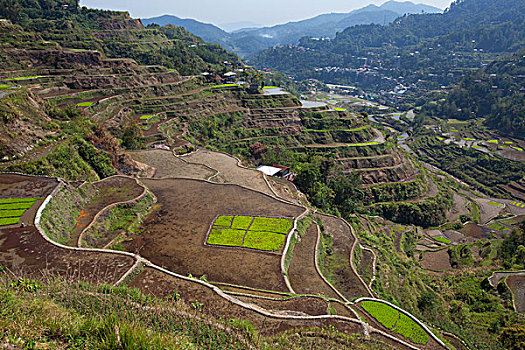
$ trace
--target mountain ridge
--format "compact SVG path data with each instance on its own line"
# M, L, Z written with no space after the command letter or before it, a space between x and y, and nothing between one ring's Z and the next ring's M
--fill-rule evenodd
M142 19L144 25L155 24L163 26L169 24L183 27L193 34L201 37L206 41L218 43L244 57L252 55L264 49L277 45L293 44L303 37L307 36L324 37L333 37L339 32L350 26L362 24L383 24L390 23L397 18L406 14L425 12L430 13L437 13L443 10L424 4L415 4L408 1L404 2L388 1L380 6L372 5L345 13L326 13L310 18L262 28L242 28L229 33L217 26L192 19L183 19L173 15L165 15L157 17Z

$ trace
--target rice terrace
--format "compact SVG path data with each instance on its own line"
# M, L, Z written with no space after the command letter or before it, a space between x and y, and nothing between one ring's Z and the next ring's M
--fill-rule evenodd
M428 5L392 1L340 13L331 8L321 16L271 27L224 28L167 15L157 18L132 18L128 12L94 9L73 0L0 0L0 292L0 349L188 349L525 350L525 137L523 103L525 3L521 0L450 0L446 10ZM244 11L220 2L228 16ZM268 9L287 12L267 1ZM200 14L219 6L211 2Z

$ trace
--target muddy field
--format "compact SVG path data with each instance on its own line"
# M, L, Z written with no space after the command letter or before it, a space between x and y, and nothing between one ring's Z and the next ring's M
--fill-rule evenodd
M295 244L293 255L288 271L291 285L295 292L301 294L311 294L315 295L320 294L327 297L338 299L339 297L323 280L319 275L315 267L315 263L314 259L316 253L315 249L318 235L317 232L317 225L313 224L308 229L305 236L300 241Z
M513 295L514 304L518 313L522 313L525 312L525 274L523 275L512 275L507 278L507 284L511 290Z
M97 189L97 193L82 209L80 215L68 241L68 245L76 246L81 233L93 220L100 211L111 204L132 200L140 196L143 192L144 188L138 184L134 179L121 176L114 176L93 184L92 185Z
M206 276L209 281L223 282L269 290L287 291L280 269L280 255L272 255L254 251L208 246L204 245L208 228L218 214L228 214L296 217L304 212L302 208L280 202L270 197L238 186L214 184L196 180L178 179L165 179L161 180L144 180L145 185L158 197L158 206L144 221L142 234L133 236L124 245L130 251L136 251L153 262L183 275Z
M39 278L47 276L59 275L73 281L81 280L96 283L116 283L124 273L134 265L134 258L109 254L71 251L54 246L43 239L35 227L8 229L0 229L0 265L5 265L15 273L26 274Z
M459 231L464 234L470 237L477 239L486 238L490 237L490 233L491 234L489 229L484 229L480 226L476 224L472 223L468 223Z
M346 297L350 299L361 296L369 296L368 291L359 278L354 272L350 264L350 259L352 252L352 246L355 240L348 225L341 219L321 214L317 214L317 218L321 218L325 234L330 234L333 239L333 243L332 254L337 261L337 266L331 267L333 274L333 279L334 287Z
M242 301L259 306L267 310L270 310L279 313L295 315L328 315L330 310L329 305L330 304L321 298L309 297L301 297L279 300L273 300L247 296L233 296Z
M452 269L448 252L448 247L447 249L443 249L435 252L427 251L424 252L424 257L421 263L424 268L433 271L443 271L447 270Z
M59 182L57 179L51 178L27 176L11 174L0 174L0 198L39 198L31 208L27 210L21 218L20 222L26 225L32 225L34 221L36 213L38 209L48 195L58 186Z
M265 335L273 335L294 328L325 327L323 326L331 325L346 334L361 333L362 329L360 325L352 322L333 320L289 320L282 318L278 318L268 317L256 312L252 311L230 302L219 296L209 288L198 284L194 282L187 281L167 275L151 268L146 268L129 283L130 286L138 288L144 292L153 294L162 297L169 295L175 291L180 294L181 299L188 303L192 303L196 301L203 304L202 308L203 312L219 317L231 318L247 320Z
M204 180L209 178L217 172L205 166L198 164L193 164L183 161L181 158L175 157L171 151L151 149L153 150L130 152L126 153L134 160L154 168L155 170L153 178L159 179L166 178L179 178L200 179Z
M229 183L236 184L272 195L273 194L267 184L263 177L263 174L253 169L246 169L238 166L236 159L228 155L207 150L201 150L184 157L184 159L190 162L206 165L220 172L219 175L211 180L219 183Z

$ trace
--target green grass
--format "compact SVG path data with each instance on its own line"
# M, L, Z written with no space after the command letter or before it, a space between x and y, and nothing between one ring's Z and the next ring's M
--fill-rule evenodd
M215 220L214 225L214 226L229 227L231 227L233 216L220 216Z
M372 301L365 301L360 304L366 312L367 312L380 323L387 328L398 334L399 334L415 343L424 345L428 343L429 336L419 325L406 315L383 303Z
M251 223L252 223L253 217L249 216L235 216L233 221L232 228L235 229L243 230L247 230Z
M341 108L337 107L333 109L336 111L342 111L343 112L347 110L345 108Z
M494 222L489 225L489 226L492 230L499 231L505 231L509 230L509 228L497 222Z
M9 209L5 210L0 210L0 218L6 218L21 217L27 209Z
M524 149L520 147L514 146L510 148L512 148L512 149L522 152L524 151Z
M356 147L362 146L366 146L379 145L380 143L376 141L371 141L373 142L357 143L347 144L347 146Z
M153 115L141 115L139 119L143 120L147 120L155 116Z
M35 198L16 198L0 199L0 204L21 203L33 203L42 198L37 197Z
M437 237L433 237L434 239L435 240L441 243L448 244L449 244L452 242L448 239L444 237L438 236Z
M81 107L90 107L95 104L93 103L95 102L79 102L81 103L77 103L76 106Z
M504 207L504 205L500 203L492 201L488 202L488 205L496 207Z
M20 222L20 217L15 217L17 218L0 218L0 226L10 225L17 224Z
M213 228L211 231L207 241L208 244L213 245L227 246L238 247L242 245L242 241L245 234L245 230L223 229L219 229Z
M266 251L279 251L283 244L285 240L286 236L278 233L257 231L250 231L246 235L243 247Z
M452 129L449 131L454 132L458 132L460 131L456 129Z
M8 88L12 87L12 85L8 85L2 84L0 86L0 90L10 89Z
M285 235L291 230L293 223L293 219L277 218L255 217L254 221L251 227L250 226L250 231L258 231L279 233Z
M262 89L278 89L281 87L271 86L266 86Z
M512 141L505 141L504 144L509 144L507 145L514 144L514 142Z
M473 138L464 138L465 141L475 141L475 139Z
M439 137L438 135L437 139L441 141L442 141L446 140L442 137Z
M498 140L490 140L486 141L486 143L493 144L498 144Z

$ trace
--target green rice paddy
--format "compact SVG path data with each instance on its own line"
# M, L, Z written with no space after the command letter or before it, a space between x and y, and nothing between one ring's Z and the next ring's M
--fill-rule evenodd
M139 119L143 120L147 120L155 116L153 115L141 115Z
M213 88L219 88L230 87L234 87L238 86L238 84L232 83L230 84L226 84L214 85L210 87Z
M486 143L493 144L498 144L498 140L490 140L486 141Z
M0 86L0 90L5 90L10 88L11 87L13 86L11 85L7 85L3 84L1 85Z
M497 222L494 222L489 225L490 228L496 231L505 231L510 230L509 228Z
M90 107L95 104L93 103L95 102L79 102L81 103L77 103L76 106L81 107Z
M429 336L416 322L409 317L386 304L374 301L364 301L360 304L363 309L384 326L394 332L415 343L424 345L428 343Z
M346 109L337 107L333 109L336 111L342 111L342 112L346 111Z
M279 89L279 87L273 86L266 86L262 89Z
M357 143L347 144L347 146L354 147L366 146L379 145L380 143L376 141L371 141L373 142Z
M492 201L488 202L488 206L489 205L496 207L503 207L505 206L501 203L495 202L496 201Z
M211 245L235 247L240 247L272 252L278 252L283 245L287 234L292 228L293 224L293 220L289 218L273 218L252 216L232 215L224 215L216 218L212 226L206 243Z
M0 226L11 225L19 223L22 216L39 198L10 198L8 199L0 199Z
M8 79L3 79L6 81L12 81L27 80L41 78L44 76L29 76L27 77L19 77Z
M450 240L444 237L440 236L432 237L435 238L433 239L441 243L448 244L452 243L451 242Z

